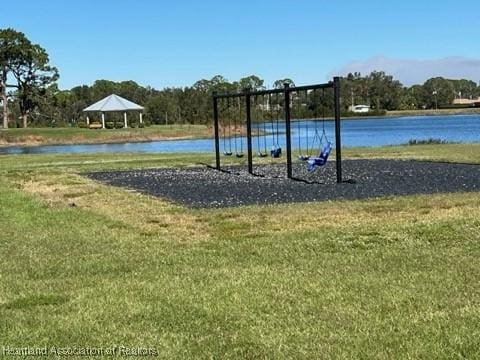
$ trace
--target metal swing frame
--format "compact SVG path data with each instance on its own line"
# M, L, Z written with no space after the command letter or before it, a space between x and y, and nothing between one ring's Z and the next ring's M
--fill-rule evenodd
M234 98L245 99L245 111L247 130L247 164L249 173L253 175L253 159L252 136L251 101L252 96L279 94L284 94L285 135L287 176L288 178L292 179L292 150L291 127L291 93L301 91L332 88L334 93L334 113L335 123L336 179L338 184L342 182L341 132L340 103L340 77L334 77L332 81L327 83L294 87L290 87L289 84L284 84L284 88L276 89L252 91L248 88L241 92L233 93L213 93L212 99L213 105L213 117L215 141L215 168L221 171L220 148L219 123L218 99Z

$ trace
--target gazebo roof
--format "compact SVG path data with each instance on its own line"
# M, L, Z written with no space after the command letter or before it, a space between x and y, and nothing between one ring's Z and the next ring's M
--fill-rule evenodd
M86 112L90 112L99 111L103 112L116 111L139 110L143 110L143 107L130 101L119 96L114 94L113 94L89 106L82 111Z

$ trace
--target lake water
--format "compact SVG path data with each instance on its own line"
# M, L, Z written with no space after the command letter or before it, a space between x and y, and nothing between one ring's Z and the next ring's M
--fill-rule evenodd
M393 118L359 119L348 119L342 120L342 147L395 145L407 143L411 139L419 140L433 138L453 142L480 142L480 115L453 115L448 116L417 116ZM72 145L56 145L25 147L16 146L0 148L0 154L41 153L90 153L113 152L209 152L214 150L214 139L198 139L196 140L169 140L135 143ZM292 122L292 148L298 148L300 142L305 149L307 142L310 148L316 131L322 133L322 120L315 121L309 120ZM273 146L273 140L271 135L255 137L251 140L255 153L259 144L263 152L265 140L268 150ZM334 144L334 123L330 121L325 121L325 128L328 139ZM279 145L285 147L285 125L279 122ZM237 142L237 150L241 147L246 153L246 139L238 137ZM276 132L276 123L266 123L267 134L271 132L272 124ZM223 138L219 143L223 152ZM231 150L235 151L233 138ZM229 147L229 142L227 138L225 146ZM262 124L259 129L264 129Z

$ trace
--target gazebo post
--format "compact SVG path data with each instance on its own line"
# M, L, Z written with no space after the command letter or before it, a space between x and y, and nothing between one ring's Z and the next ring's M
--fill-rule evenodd
M124 128L127 128L128 127L127 120L127 112L124 112Z
M141 111L139 114L139 119L141 125L143 122L143 115Z
M102 112L102 129L105 129L105 119L104 112Z
M89 125L90 123L89 117L87 115L86 120L86 124Z

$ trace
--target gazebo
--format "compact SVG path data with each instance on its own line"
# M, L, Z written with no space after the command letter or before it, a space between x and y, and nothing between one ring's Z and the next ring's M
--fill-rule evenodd
M128 127L127 118L127 111L139 111L139 120L141 124L143 121L143 116L142 112L145 108L119 96L114 94L112 94L101 100L89 106L82 111L85 112L101 112L102 120L102 128L105 129L105 112L124 112L124 127L127 128ZM87 125L91 124L90 123L90 119L87 115Z

